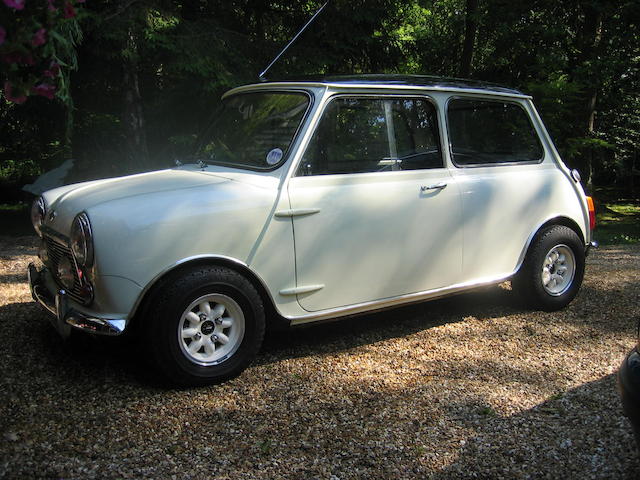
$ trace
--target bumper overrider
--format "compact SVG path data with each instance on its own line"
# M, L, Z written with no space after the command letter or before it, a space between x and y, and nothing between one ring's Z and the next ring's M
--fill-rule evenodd
M88 315L71 307L68 294L63 288L53 292L46 284L45 277L48 273L46 266L38 270L32 262L28 268L28 280L33 299L52 315L50 319L53 326L64 339L70 335L72 327L89 333L114 336L123 333L127 322L123 319L103 318L93 315Z

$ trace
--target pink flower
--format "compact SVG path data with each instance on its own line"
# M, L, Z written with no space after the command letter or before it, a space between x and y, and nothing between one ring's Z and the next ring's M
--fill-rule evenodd
M45 77L53 79L53 78L57 77L60 71L60 67L59 64L54 61L53 60L50 64L49 69L45 70L43 74Z
M49 99L53 99L56 91L56 86L46 83L42 83L31 88L31 92L37 95L43 96Z
M85 3L86 0L76 0L76 3Z
M6 6L12 8L16 10L23 10L25 5L25 0L3 0Z
M53 12L57 11L57 7L54 6L54 0L47 0L48 2L48 10L52 12Z
M23 93L15 95L14 96L13 87L9 81L5 81L4 86L4 94L6 99L11 102L18 104L24 103L27 98Z
M73 6L70 2L66 2L64 6L63 15L64 18L72 18L76 16L76 14L75 10Z
M47 42L46 41L46 29L42 28L40 28L34 35L32 38L32 46L36 47L42 45Z
M0 44L1 46L4 42L6 38L6 31L1 25L0 28Z

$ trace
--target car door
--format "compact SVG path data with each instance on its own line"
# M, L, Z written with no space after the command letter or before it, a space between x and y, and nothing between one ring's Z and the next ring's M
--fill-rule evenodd
M453 172L463 192L462 201L465 230L463 272L465 278L472 281L504 278L512 274L517 267L530 237L539 226L558 212L558 205L565 205L564 190L557 188L560 172L551 160L545 161L545 149L523 104L512 99L469 96L457 96L448 101L448 120L452 159L456 168Z
M294 228L297 287L291 291L305 310L312 312L368 302L445 287L460 281L462 252L461 202L458 187L444 164L435 105L427 98L388 96L342 96L334 97L327 105L296 172L289 182L288 191Z

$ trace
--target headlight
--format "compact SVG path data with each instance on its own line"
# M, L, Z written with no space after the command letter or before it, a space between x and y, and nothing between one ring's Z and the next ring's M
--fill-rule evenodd
M31 210L31 220L34 228L38 236L42 237L41 229L46 213L46 204L44 199L41 195L33 202Z
M90 267L93 262L93 242L90 222L87 214L83 212L75 217L72 225L70 238L71 248L73 254L78 264L83 267Z

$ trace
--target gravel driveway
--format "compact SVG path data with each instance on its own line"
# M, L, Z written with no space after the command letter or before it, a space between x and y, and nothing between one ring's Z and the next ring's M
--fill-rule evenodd
M622 413L615 385L615 370L634 342L635 320L640 317L640 247L608 247L595 252L588 258L587 275L580 295L566 310L552 314L521 310L505 285L429 303L269 336L255 364L238 378L220 386L188 390L166 389L149 369L143 351L132 343L90 339L65 347L29 295L24 269L35 251L35 239L0 237L0 382L0 478L289 478L293 479L406 478L576 478L638 478L640 465L628 423Z

